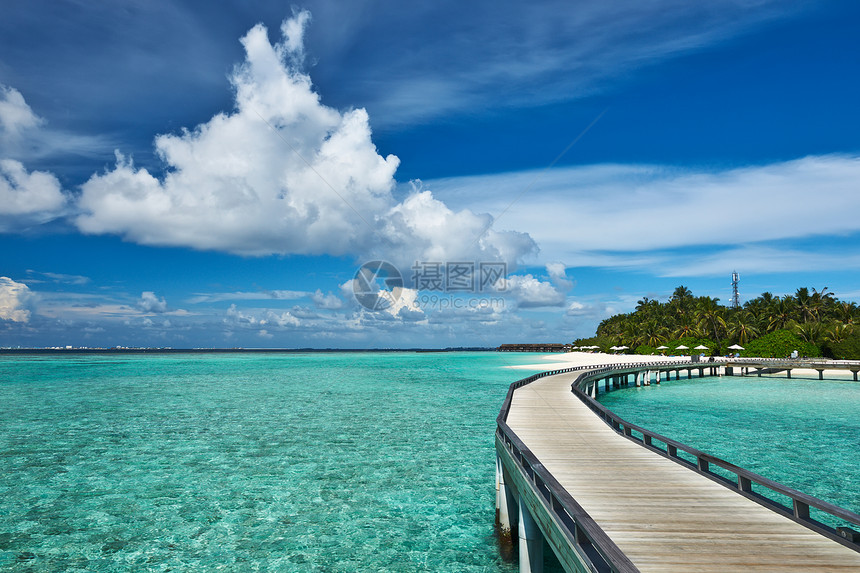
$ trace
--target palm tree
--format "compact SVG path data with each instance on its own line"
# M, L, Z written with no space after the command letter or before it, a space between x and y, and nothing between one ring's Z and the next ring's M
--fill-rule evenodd
M825 286L821 291L819 291L813 287L813 293L810 298L810 306L817 320L820 321L835 307L835 299L833 293L828 291L828 287Z
M835 314L837 319L842 323L848 325L854 324L857 320L858 310L857 304L853 302L841 302L835 306Z
M668 302L677 302L682 304L686 302L692 301L693 297L692 292L685 286L681 285L676 288L673 293Z
M796 324L794 328L795 333L803 340L817 346L823 338L825 331L821 323L815 322L807 323Z
M851 324L842 324L837 322L830 325L830 327L825 330L823 338L825 342L832 344L841 342L853 333L855 327Z
M767 327L768 333L777 330L786 328L793 322L794 308L793 301L789 295L777 301L771 312L770 320Z
M729 328L729 334L739 345L744 345L754 338L758 336L759 330L754 326L752 317L750 313L746 311L742 311L736 314Z
M761 302L761 306L765 313L770 314L772 310L779 301L779 297L774 296L771 292L763 292L759 298Z
M799 314L799 318L798 322L808 322L816 320L815 310L813 304L812 298L809 294L808 288L802 287L797 289L795 294L796 306L796 310Z
M687 323L679 323L676 328L672 330L672 337L677 339L695 335L698 329L693 324Z
M726 323L722 312L723 308L718 305L719 298L699 297L696 308L695 314L701 330L708 332L709 335L713 335L713 338L719 348L721 339L721 335L726 329Z
M667 304L668 315L672 318L673 324L666 324L671 329L682 328L689 325L691 321L690 316L694 302L691 290L683 286L679 286L674 291Z
M642 334L644 342L647 346L657 347L666 341L668 333L667 329L655 320L646 321L642 326L643 330Z

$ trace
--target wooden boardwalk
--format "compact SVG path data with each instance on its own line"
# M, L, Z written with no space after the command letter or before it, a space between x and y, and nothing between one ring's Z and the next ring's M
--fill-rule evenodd
M507 424L561 484L642 572L721 572L743 571L806 572L815 571L860 572L860 554L820 535L676 463L619 436L573 394L569 387L579 372L545 377L514 391Z

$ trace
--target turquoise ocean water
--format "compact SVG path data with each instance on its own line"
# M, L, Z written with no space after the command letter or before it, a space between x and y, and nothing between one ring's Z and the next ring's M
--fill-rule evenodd
M677 440L796 489L860 514L860 383L849 380L787 379L784 375L771 377L711 377L675 380L641 388L629 387L600 396L600 402L628 421ZM835 525L847 525L833 520L813 510L813 517Z
M517 568L499 559L494 537L494 421L509 384L531 372L503 369L505 365L535 363L534 354L460 353L259 354L0 356L0 569L14 571L282 571L294 572L421 571L511 573ZM857 383L723 378L665 383L642 390L615 391L604 399L623 416L783 482L857 511L859 409Z
M494 422L509 384L530 372L503 369L503 365L535 362L535 355L484 353L286 353L262 354L0 356L0 569L27 571L283 571L295 572L418 571L511 572L515 568L499 559L494 537Z

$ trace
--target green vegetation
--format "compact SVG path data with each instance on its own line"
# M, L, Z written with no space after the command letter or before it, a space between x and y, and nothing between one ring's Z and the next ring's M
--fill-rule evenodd
M800 356L823 356L842 359L860 359L860 309L855 303L840 301L826 287L821 290L800 288L793 294L780 297L767 292L737 308L730 308L719 304L719 299L703 296L697 297L686 287L679 285L666 303L646 298L638 301L635 312L613 316L601 322L594 337L575 341L575 346L598 345L602 351L609 351L611 346L627 345L636 354L659 353L658 347L667 346L666 353L700 353L693 348L702 345L708 347L706 355L723 355L733 352L729 347L736 344L744 347L741 356L786 357L796 350ZM682 344L690 350L675 351Z
M743 357L783 358L789 356L795 349L800 357L816 357L821 355L819 348L814 344L803 340L792 331L785 329L780 329L751 341L740 354Z

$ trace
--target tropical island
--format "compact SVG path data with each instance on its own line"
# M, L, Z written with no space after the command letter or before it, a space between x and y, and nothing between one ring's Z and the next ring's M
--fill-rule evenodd
M826 287L820 290L803 287L790 294L780 297L767 292L736 307L720 305L719 298L696 296L685 286L678 286L666 303L646 297L639 300L634 312L618 314L603 320L599 325L595 337L576 339L575 347L596 347L605 352L624 346L627 352L641 355L703 353L707 355L724 355L737 353L743 357L789 357L793 355L803 357L824 357L838 359L860 359L860 307L854 302L840 300Z

